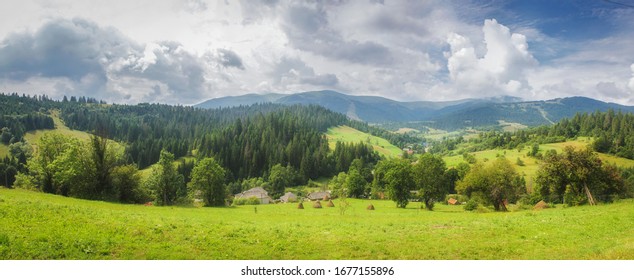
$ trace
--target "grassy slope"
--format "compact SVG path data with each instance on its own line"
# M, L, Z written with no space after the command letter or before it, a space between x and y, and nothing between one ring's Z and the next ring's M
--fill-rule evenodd
M159 163L157 163L140 170L139 171L140 173L142 178L145 179L149 177L152 173L152 167L157 165ZM176 168L181 161L183 160L187 162L194 161L195 161L195 157L191 156L186 156L174 160L172 163L172 165Z
M76 138L85 141L90 139L91 134L81 131L69 129L58 116L58 112L53 111L51 114L55 125L55 129L45 129L29 131L25 133L24 138L26 140L34 146L44 134L48 132L54 131L70 137ZM10 153L9 152L8 145L0 144L0 158L3 158Z
M626 200L614 204L503 213L464 213L459 206L437 205L437 212L416 209L418 202L406 209L396 209L392 201L373 201L377 211L364 210L369 201L351 200L352 205L345 215L340 215L339 208L313 209L305 202L306 210L297 210L294 204L260 205L255 213L254 206L223 208L148 207L81 200L19 190L0 189L0 259L630 259L634 258L634 200Z
M508 150L499 149L480 151L472 154L480 161L486 160L493 160L497 155L504 156L512 162L515 166L517 171L521 174L525 174L528 178L533 178L539 166L539 162L536 159L525 156L531 147L526 147L520 151L516 150L518 149ZM577 140L573 140L565 142L540 145L540 152L544 152L553 149L559 153L563 151L564 147L568 146L572 146L576 148L582 148L588 145L591 142L586 138L581 137ZM617 157L612 155L599 153L599 157L605 162L619 166L626 167L634 167L634 160ZM459 156L450 156L444 158L449 167L455 166L464 161L463 158L460 154ZM518 157L524 162L525 166L518 166L516 163Z
M356 143L361 142L368 142L368 139L374 150L387 157L394 157L402 155L402 150L391 144L385 139L368 134L347 126L337 126L329 129L326 135L329 141L329 145L331 149L334 149L337 141L346 142L352 142Z
M50 131L53 131L63 134L70 137L76 138L82 140L90 140L91 134L81 131L71 129L67 127L59 117L57 112L52 112L51 115L54 121L55 127L54 131L49 129L30 131L25 134L24 138L29 142L33 144L37 143L43 134Z

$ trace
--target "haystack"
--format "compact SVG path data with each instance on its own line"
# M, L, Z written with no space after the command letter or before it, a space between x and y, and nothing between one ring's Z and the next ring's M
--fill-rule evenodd
M315 201L313 204L313 208L322 208L322 206L320 202L319 201Z
M304 207L302 203L300 203L302 202L298 203L297 208L298 209L304 209Z
M331 201L333 200L329 200L328 204L325 206L330 207L335 207L334 203Z
M375 207L371 204L370 203L367 207L367 210L375 210Z
M539 201L533 208L535 210L540 210L544 209L549 208L549 205L543 200Z

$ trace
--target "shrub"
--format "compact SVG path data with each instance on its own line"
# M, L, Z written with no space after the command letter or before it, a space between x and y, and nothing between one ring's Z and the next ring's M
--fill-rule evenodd
M480 213L487 213L491 211L490 209L482 205L478 205L476 209L475 208L475 212Z
M18 188L28 190L37 191L36 182L35 184L34 178L26 174L22 173L18 173L16 176L16 179L13 185L14 188Z
M260 204L260 200L256 197L251 197L247 198L240 198L234 199L232 205L236 206L239 205L258 205Z
M464 206L464 210L469 211L473 211L477 209L480 204L474 199L472 199L468 201L467 202Z
M247 205L258 205L260 204L260 200L256 197L249 197L247 200Z
M521 166L525 166L525 163L518 157L516 161L516 165Z

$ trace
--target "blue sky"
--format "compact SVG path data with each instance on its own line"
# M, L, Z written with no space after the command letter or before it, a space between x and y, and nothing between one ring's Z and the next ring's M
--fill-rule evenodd
M120 103L157 102L175 104L194 104L213 97L268 92L289 93L313 90L329 89L351 94L382 96L398 100L449 100L506 95L518 96L527 100L548 99L569 96L585 96L634 106L634 8L634 0L486 1L392 1L388 0L316 1L264 0L260 1L198 0L132 1L8 0L0 2L0 91L47 95L57 98L67 95L83 95Z

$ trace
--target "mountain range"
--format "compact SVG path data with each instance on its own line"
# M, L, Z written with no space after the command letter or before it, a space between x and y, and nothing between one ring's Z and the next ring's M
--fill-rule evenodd
M529 126L548 125L556 122L564 118L569 118L580 112L606 111L610 109L625 112L634 112L634 106L626 106L618 104L605 102L585 97L570 97L539 101L524 101L518 97L506 96L487 98L437 102L426 101L403 102L375 96L361 96L349 95L334 91L325 90L287 94L249 94L238 96L231 96L211 99L194 106L200 108L210 108L231 107L264 103L272 103L289 105L296 104L312 104L321 106L333 111L345 114L350 118L371 123L402 122L428 122L429 126L442 129L452 130L470 127L495 126L501 121Z

